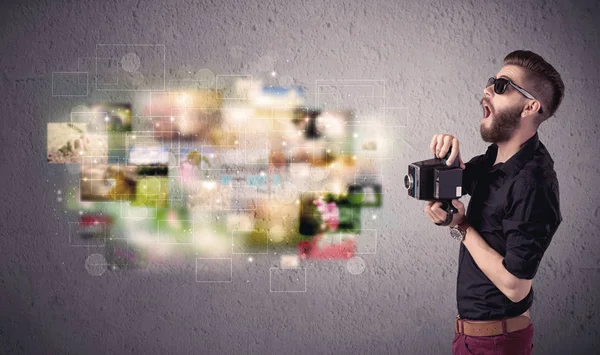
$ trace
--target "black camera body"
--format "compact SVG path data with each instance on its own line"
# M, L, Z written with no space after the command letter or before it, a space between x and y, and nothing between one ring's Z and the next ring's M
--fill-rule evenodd
M447 166L446 159L435 158L431 159L415 162L408 166L408 175L405 176L404 183L408 191L408 195L419 200L450 200L462 197L462 170L459 165L458 159L455 160L451 166Z
M452 200L462 197L462 179L463 175L458 156L449 167L446 162L450 154L450 150L444 158L437 158L415 162L408 166L408 175L405 176L404 183L408 191L408 195L418 200L437 201L442 202L441 207L447 214L446 220L440 223L435 224L445 226L451 223L454 213L459 212L452 204Z

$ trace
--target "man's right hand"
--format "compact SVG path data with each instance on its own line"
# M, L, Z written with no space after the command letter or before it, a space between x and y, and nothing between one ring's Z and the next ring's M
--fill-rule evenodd
M447 161L447 165L450 166L454 161L457 157L459 160L460 168L465 170L465 165L462 160L460 156L459 143L458 139L451 135L443 134L437 134L433 136L430 146L431 151L435 156L439 158L443 158L451 147L451 153Z

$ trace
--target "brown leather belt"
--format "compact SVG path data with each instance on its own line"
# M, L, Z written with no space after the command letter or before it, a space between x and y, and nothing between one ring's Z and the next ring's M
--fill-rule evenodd
M520 316L509 318L502 320L480 321L472 321L461 319L457 316L455 320L455 333L459 333L470 336L494 336L504 334L503 329L503 321L505 321L505 328L507 333L517 331L528 327L530 323L530 317L520 315Z

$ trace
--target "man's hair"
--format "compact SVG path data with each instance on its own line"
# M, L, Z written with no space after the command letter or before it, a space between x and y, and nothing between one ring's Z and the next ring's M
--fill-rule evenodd
M541 102L543 110L542 117L537 123L538 125L554 114L560 105L564 96L564 84L559 73L555 69L552 65L547 62L539 55L533 52L525 50L517 50L508 54L504 59L504 65L515 65L524 68L526 75L525 80L530 83L532 94Z

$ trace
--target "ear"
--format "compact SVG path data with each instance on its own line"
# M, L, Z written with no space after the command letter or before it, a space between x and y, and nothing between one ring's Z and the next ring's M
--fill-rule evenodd
M521 113L521 117L526 117L528 116L537 114L541 107L541 103L537 100L529 100L527 99L525 104Z

